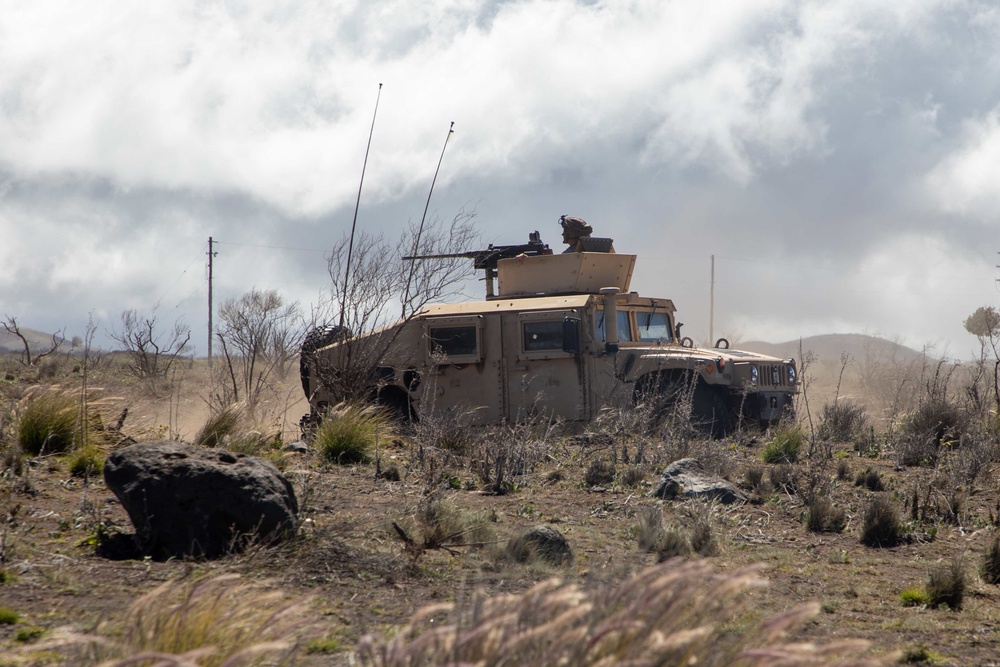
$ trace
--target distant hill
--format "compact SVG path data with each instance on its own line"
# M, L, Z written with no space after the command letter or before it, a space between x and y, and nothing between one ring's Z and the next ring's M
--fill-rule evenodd
M52 340L52 334L26 328L21 328L20 330L27 340L33 356L36 352L46 352L51 346ZM18 353L23 352L24 348L22 341L15 335L8 332L0 325L0 353L6 353L13 352Z
M894 360L901 363L906 363L921 357L923 353L903 345L878 337L861 334L827 334L779 343L770 343L759 341L740 342L732 346L736 348L782 358L800 358L800 351L813 353L819 362L839 362L842 354L846 352L856 361L870 359Z

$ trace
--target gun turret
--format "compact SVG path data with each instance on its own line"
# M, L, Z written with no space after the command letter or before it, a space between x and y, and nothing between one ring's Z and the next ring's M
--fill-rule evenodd
M405 256L401 259L409 261L431 259L469 258L473 260L474 269L485 271L486 291L487 298L492 298L494 294L494 279L497 275L497 265L500 260L524 255L528 256L551 255L552 251L549 246L541 241L539 231L529 233L529 240L528 244L512 245L498 245L490 244L487 249L454 253Z

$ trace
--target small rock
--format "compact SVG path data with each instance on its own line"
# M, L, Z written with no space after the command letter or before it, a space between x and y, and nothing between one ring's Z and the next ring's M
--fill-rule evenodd
M685 458L674 462L665 469L658 486L650 495L657 498L672 499L679 495L690 498L698 498L718 501L725 504L747 501L746 495L725 479L705 472L701 463L697 459Z

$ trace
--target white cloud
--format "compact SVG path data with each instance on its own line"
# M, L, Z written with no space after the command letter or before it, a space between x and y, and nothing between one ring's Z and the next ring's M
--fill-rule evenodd
M998 106L983 117L966 122L958 146L941 160L929 173L927 179L931 198L942 210L950 213L971 214L985 220L995 221L1000 204L1000 106Z

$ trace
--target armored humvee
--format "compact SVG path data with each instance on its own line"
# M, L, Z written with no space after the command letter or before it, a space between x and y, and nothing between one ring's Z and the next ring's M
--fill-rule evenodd
M797 389L796 362L732 349L723 338L710 348L695 347L690 338L682 337L671 299L643 296L629 291L636 255L610 252L610 239L588 239L581 251L554 255L534 231L528 245L492 247L463 255L486 273L486 300L473 302L429 305L412 316L366 336L335 335L307 341L302 354L302 382L314 415L319 415L338 398L324 378L336 377L352 354L351 346L382 342L370 389L372 397L413 420L463 411L480 424L514 421L530 413L544 412L569 421L586 422L595 418L602 407L616 401L639 401L650 395L675 396L686 389L693 421L713 437L722 437L739 424L748 422L765 427L790 414Z

